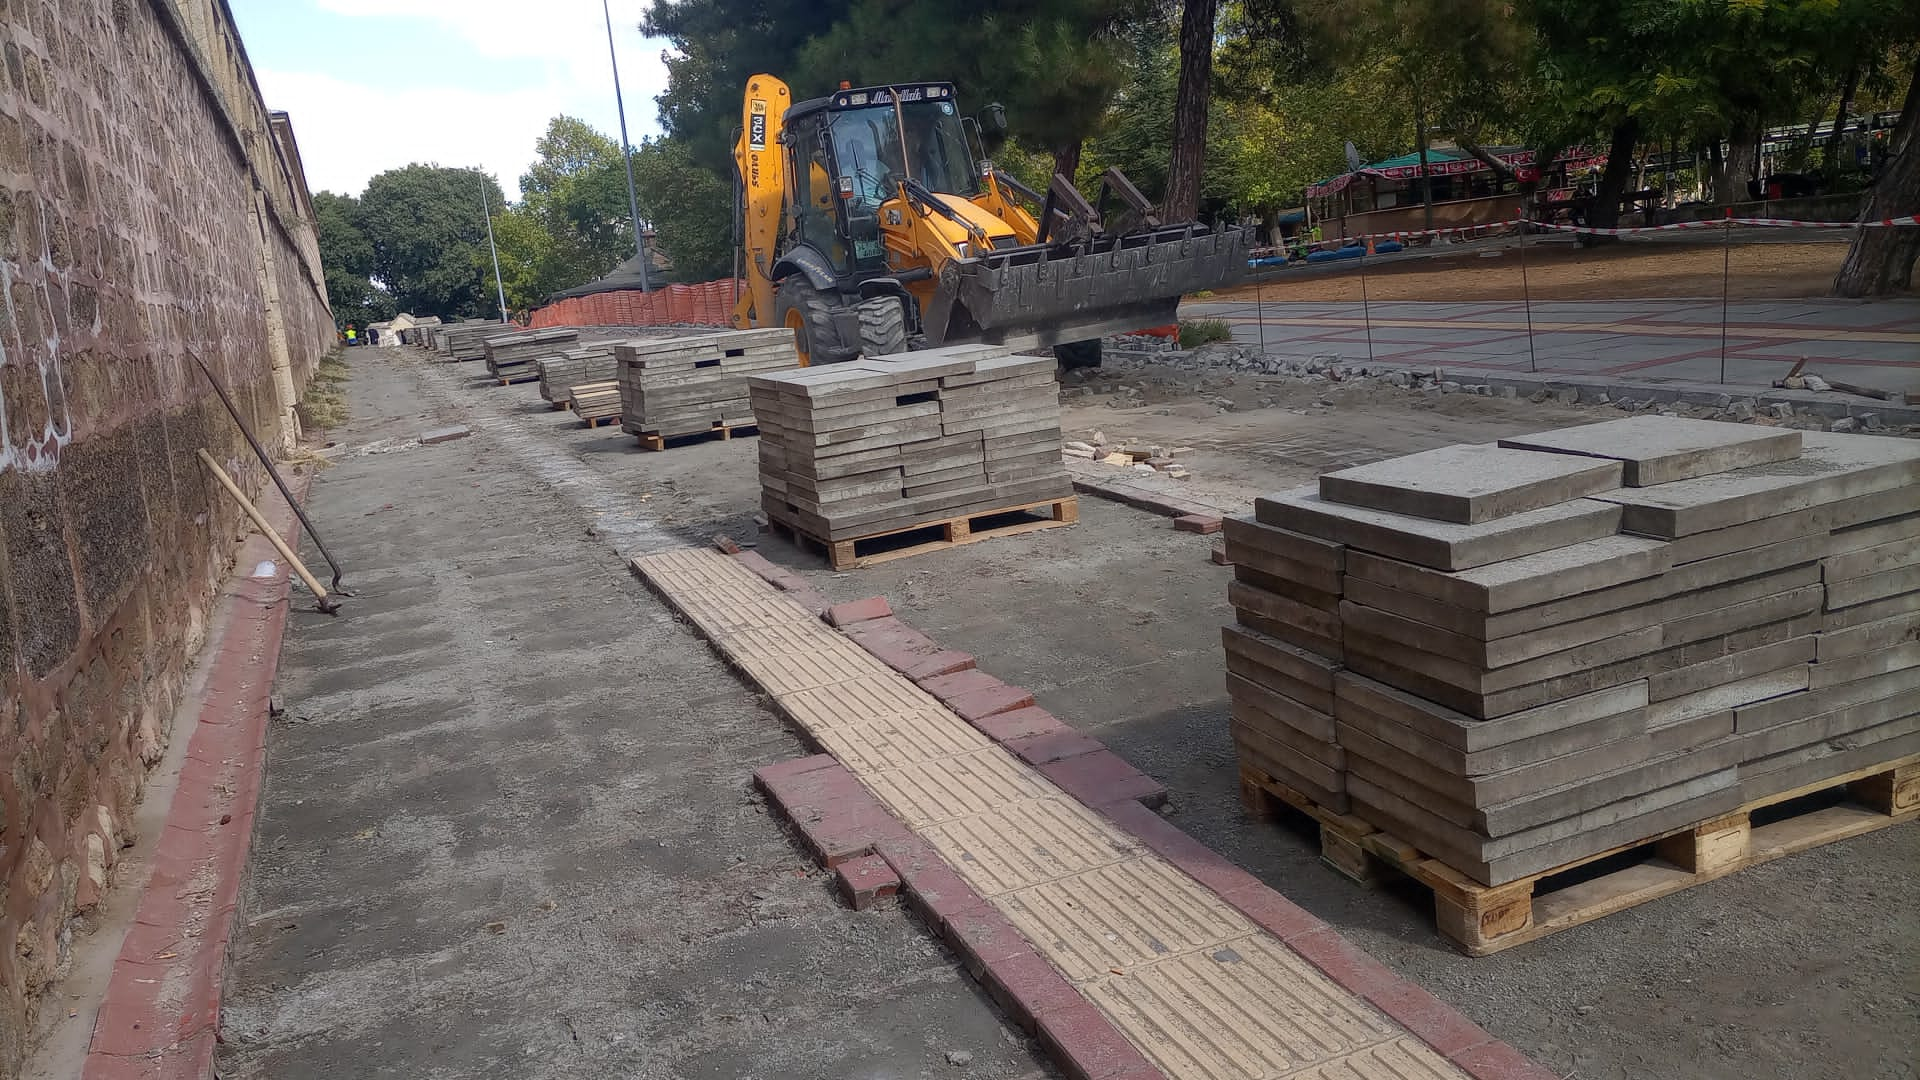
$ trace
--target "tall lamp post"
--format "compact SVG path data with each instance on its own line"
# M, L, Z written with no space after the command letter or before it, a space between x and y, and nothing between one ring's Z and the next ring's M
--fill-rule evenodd
M617 56L608 0L603 0L603 15L606 23L610 60L613 75L630 207L631 222L635 237L636 249L642 292L649 291L649 273L644 236L638 211L636 190L632 164L632 153L630 145L618 70Z
M486 174L478 169L481 179L481 192L489 246L496 282L496 289L499 306L501 323L505 324L509 321L494 235L491 225L491 209L485 186Z

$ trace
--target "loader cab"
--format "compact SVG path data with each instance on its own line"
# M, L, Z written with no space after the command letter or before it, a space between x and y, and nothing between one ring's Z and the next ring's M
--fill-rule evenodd
M841 90L830 96L797 103L787 111L784 125L792 162L794 212L789 234L792 241L814 247L832 266L837 277L857 279L888 271L885 228L887 204L897 201L902 181L913 180L930 191L970 199L979 192L978 170L962 124L951 83L924 83Z

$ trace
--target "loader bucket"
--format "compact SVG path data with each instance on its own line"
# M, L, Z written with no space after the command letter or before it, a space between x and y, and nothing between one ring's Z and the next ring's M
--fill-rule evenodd
M1177 321L1177 307L1183 294L1235 284L1247 271L1247 238L1243 229L1210 230L1187 224L1067 245L1031 245L953 261L943 270L931 309L949 314L940 341L978 340L1021 348L1054 345L1168 325Z

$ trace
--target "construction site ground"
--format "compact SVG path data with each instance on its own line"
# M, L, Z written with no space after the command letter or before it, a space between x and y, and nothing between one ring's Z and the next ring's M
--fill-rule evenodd
M789 729L628 573L621 557L730 534L840 602L882 593L901 616L1098 739L1170 788L1172 820L1494 1034L1563 1077L1906 1078L1920 1065L1920 914L1910 900L1920 829L1898 827L1782 860L1487 958L1462 957L1433 930L1427 897L1415 886L1363 890L1321 866L1313 833L1250 820L1241 808L1221 671L1227 571L1207 559L1213 539L1174 531L1167 518L1085 497L1077 527L1007 537L842 573L758 530L755 440L707 441L650 453L613 427L588 431L526 386L481 385L476 366L428 362L416 351L351 350L350 421L336 431L309 505L360 592L340 618L297 613L289 626L262 810L227 1003L221 1076L476 1075L512 1056L523 1076L1042 1077L1052 1068L903 909L850 912L749 789L753 769L806 752ZM1158 384L1119 375L1077 381L1063 412L1069 437L1179 447L1193 479L1153 481L1229 511L1333 467L1618 413L1506 400L1181 372ZM421 447L419 432L467 424L472 437Z

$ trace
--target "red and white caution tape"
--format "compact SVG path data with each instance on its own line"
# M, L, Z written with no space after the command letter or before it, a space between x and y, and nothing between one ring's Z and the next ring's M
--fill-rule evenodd
M1830 222L1783 219L1738 217L1677 222L1651 226L1602 228L1529 220L1529 226L1553 231L1589 235L1615 236L1654 232L1724 228L1730 226L1818 229L1886 228L1920 225L1920 214L1863 222Z

